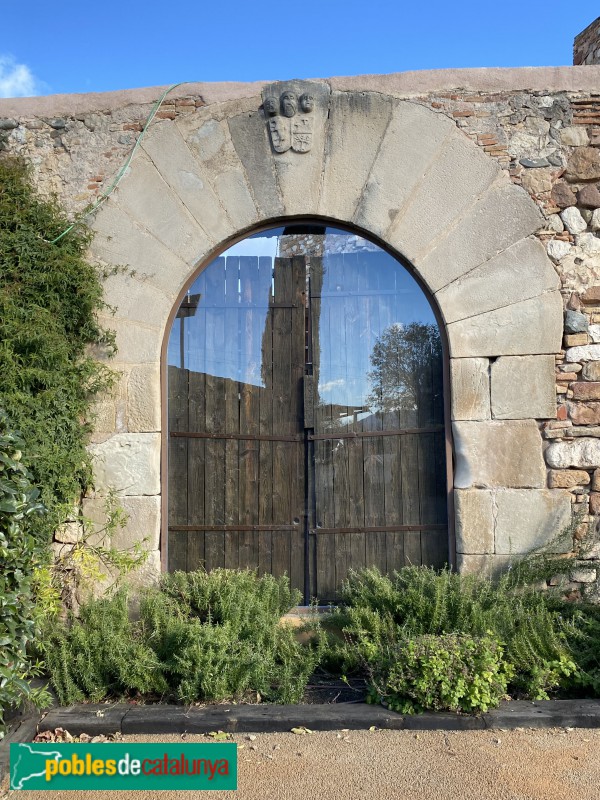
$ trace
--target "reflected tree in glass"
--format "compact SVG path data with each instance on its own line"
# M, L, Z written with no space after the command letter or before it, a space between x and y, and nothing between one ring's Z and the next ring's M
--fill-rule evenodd
M420 409L429 405L433 386L432 375L441 371L442 355L441 340L437 324L414 322L407 325L396 323L386 328L377 340L373 348L370 359L373 368L369 375L373 390L368 397L368 403L372 408L382 412L416 412Z

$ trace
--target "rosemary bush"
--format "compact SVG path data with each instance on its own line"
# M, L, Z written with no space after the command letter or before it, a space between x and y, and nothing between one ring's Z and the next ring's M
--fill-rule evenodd
M176 573L165 575L159 587L146 590L141 597L139 615L135 620L129 615L127 597L123 588L110 599L91 601L82 607L80 616L54 625L46 640L45 655L52 682L61 703L67 704L85 699L98 700L105 697L136 694L171 698L187 703L206 700L251 699L259 696L267 701L287 703L300 702L309 678L321 658L325 641L318 634L309 644L300 644L290 626L280 624L280 616L298 603L299 594L290 590L287 578L261 577L250 571L216 570L212 572Z
M575 634L574 622L568 620L543 592L529 586L513 586L513 578L503 577L496 582L480 576L456 574L446 570L440 572L424 567L407 567L389 577L382 576L375 568L351 574L343 589L344 608L339 612L338 623L345 633L346 641L340 648L338 659L346 669L363 665L370 670L382 663L387 663L400 644L423 635L440 636L451 634L463 634L475 637L491 637L503 646L503 659L513 674L508 688L514 692L533 699L543 699L566 678L575 673L576 667L569 641Z

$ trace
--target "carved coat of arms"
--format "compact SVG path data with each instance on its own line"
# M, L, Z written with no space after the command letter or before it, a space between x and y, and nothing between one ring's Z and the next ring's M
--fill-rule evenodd
M312 112L314 108L314 97L307 93L298 96L292 91L286 91L278 98L272 94L264 100L264 108L272 146L275 152L282 153L290 149L296 152L303 153L310 151L313 141L313 121Z

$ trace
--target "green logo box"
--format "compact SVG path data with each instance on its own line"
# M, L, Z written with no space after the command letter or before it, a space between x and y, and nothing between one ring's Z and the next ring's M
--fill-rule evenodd
M10 789L15 790L201 790L237 790L237 747L235 743L170 744L154 743L149 744L101 743L96 744L29 743L10 745Z

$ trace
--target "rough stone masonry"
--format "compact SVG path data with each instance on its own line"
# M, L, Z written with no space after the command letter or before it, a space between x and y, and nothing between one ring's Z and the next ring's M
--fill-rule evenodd
M380 240L400 254L428 286L445 319L449 350L457 565L463 572L503 568L513 556L549 541L576 517L575 541L596 536L600 517L600 66L595 66L598 20L577 39L583 66L542 69L493 69L426 72L299 82L298 95L310 96L310 151L273 153L260 84L186 84L168 95L120 186L95 215L92 257L106 267L127 265L128 270L107 278L106 298L118 311L104 322L117 332L119 382L114 394L100 403L92 448L96 461L96 494L84 501L85 513L99 519L104 493L116 487L131 518L119 541L125 547L146 537L151 556L139 576L141 582L154 580L161 567L161 528L165 526L161 464L162 423L161 350L171 312L200 265L230 242L270 220L302 215L338 220ZM106 188L134 145L160 89L0 101L0 151L28 159L41 193L55 194L73 215L81 211ZM599 599L600 545L588 546L563 589ZM77 534L57 532L57 540Z

